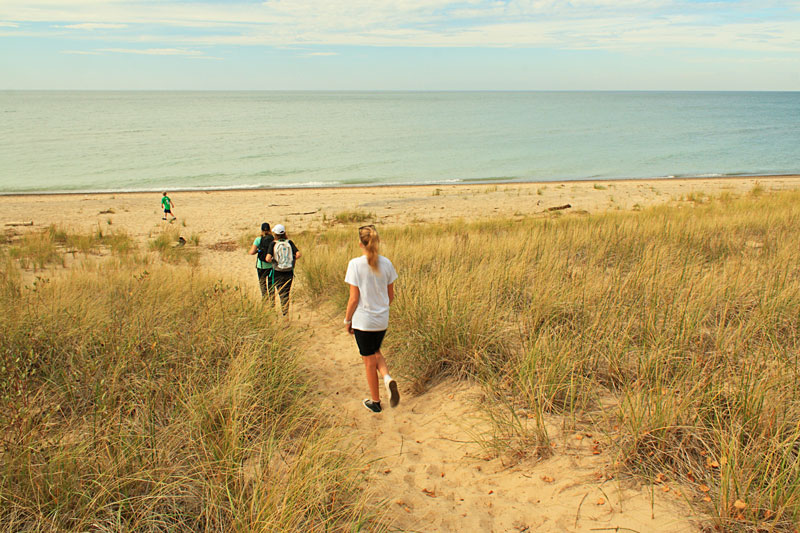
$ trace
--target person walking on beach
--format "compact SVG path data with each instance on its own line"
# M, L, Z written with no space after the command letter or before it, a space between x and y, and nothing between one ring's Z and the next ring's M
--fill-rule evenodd
M249 251L249 255L257 255L256 267L262 298L266 298L269 293L269 301L274 307L274 287L273 264L266 259L269 249L270 244L275 240L270 230L270 225L265 222L261 224L261 235L255 239Z
M274 285L279 295L282 309L283 315L287 315L289 310L289 300L291 287L293 279L293 273L296 260L300 258L301 254L294 242L288 239L286 235L285 228L281 223L274 227L273 231L275 240L269 244L266 260L272 262L274 281Z
M176 219L176 216L172 213L171 209L174 204L171 200L167 195L167 192L163 192L162 200L161 201L162 207L164 211L164 215L163 220L167 220L167 216L168 214L172 216L171 221Z
M379 236L374 225L359 227L359 244L363 255L349 261L345 278L345 282L351 286L344 322L347 332L353 334L365 365L366 377L370 389L371 399L365 399L362 404L371 412L378 413L382 410L379 391L378 372L382 377L390 398L390 407L396 407L400 400L396 381L392 379L381 351L381 345L389 324L389 307L394 298L394 282L398 276L394 267L389 259L378 254Z

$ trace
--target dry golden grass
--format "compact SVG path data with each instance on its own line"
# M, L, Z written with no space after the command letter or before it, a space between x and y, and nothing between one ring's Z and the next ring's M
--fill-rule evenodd
M343 446L342 439L307 398L304 373L298 368L294 334L259 303L246 298L238 287L207 279L187 269L168 266L143 267L115 261L81 265L46 283L43 278L25 288L14 262L4 253L0 265L0 430L0 531L346 531L384 529L363 488L362 463Z
M584 217L562 217L380 229L385 253L400 271L388 345L395 367L421 391L441 376L469 376L483 381L499 403L510 405L510 415L495 417L507 445L544 454L547 437L540 420L544 413L559 414L572 423L606 435L606 444L617 451L622 469L651 480L660 475L686 485L688 500L724 530L791 530L800 519L800 365L800 193L769 194L758 188L744 198L693 196L681 205ZM343 306L347 295L342 279L348 259L358 254L355 227L306 237L303 273L309 296Z

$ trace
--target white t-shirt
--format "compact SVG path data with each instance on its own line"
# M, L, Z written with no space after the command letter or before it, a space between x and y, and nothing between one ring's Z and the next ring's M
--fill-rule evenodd
M387 286L395 281L398 275L390 260L382 256L378 257L378 271L373 271L369 265L366 256L362 255L349 261L345 279L346 283L358 287L360 294L358 305L352 318L352 328L363 331L383 331L388 328L389 320L389 300Z

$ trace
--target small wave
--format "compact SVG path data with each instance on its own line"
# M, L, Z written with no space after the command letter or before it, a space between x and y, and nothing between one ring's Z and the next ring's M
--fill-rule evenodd
M334 187L339 186L344 184L338 181L323 182L319 181L313 181L311 182L302 182L279 184L271 184L265 187L270 189L291 188L307 188L330 187Z

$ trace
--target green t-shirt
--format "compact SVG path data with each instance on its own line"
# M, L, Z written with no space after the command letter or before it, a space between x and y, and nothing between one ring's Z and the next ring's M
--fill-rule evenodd
M171 201L169 197L167 196L163 196L162 199L162 207L166 210L170 210L171 208Z
M273 267L271 262L262 261L259 259L257 259L257 265L256 263L257 268L262 269L272 269ZM253 245L257 248L259 247L262 237L258 237L254 240ZM264 237L268 239L272 236Z

